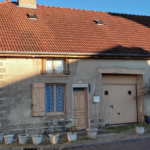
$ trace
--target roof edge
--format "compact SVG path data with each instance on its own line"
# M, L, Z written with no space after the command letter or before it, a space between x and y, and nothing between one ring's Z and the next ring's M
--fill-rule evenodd
M121 57L150 57L150 54L138 55L140 54L116 54L106 53L108 54L100 53L70 53L66 52L68 53L64 52L24 52L8 51L0 51L0 54L15 54L13 55L18 54L26 55L24 54L33 55L69 55L74 56L72 55L87 56L111 56L109 57L113 56L118 57L116 56Z

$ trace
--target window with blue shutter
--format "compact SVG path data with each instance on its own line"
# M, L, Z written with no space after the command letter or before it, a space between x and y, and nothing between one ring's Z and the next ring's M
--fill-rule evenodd
M58 84L49 85L47 84L45 88L45 95L46 101L45 99L46 103L45 101L46 106L45 106L47 114L48 113L53 113L56 114L54 113L58 114L57 113L61 114L59 113L64 113L64 90L65 92L64 88L65 86L61 84L60 85Z
M46 112L54 112L54 108L52 107L54 107L53 94L53 85L47 85L46 88L45 92L46 90L46 97L45 95L46 99L46 106L45 109L46 107Z
M63 102L63 85L56 85L56 112L63 112L64 105Z

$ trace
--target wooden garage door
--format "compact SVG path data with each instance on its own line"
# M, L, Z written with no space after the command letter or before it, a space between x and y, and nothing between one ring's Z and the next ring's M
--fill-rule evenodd
M74 93L73 91L74 97L74 125L75 125L77 129L84 129L88 127L87 124L87 91L84 87L83 89L74 89Z
M137 112L136 101L133 97L137 96L136 95L136 76L123 76L115 75L117 76L111 75L104 75L103 78L103 100L104 104L103 111L104 116L105 124L111 124L128 123L137 122Z

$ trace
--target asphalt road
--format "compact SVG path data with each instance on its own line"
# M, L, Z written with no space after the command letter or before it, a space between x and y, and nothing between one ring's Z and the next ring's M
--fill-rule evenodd
M82 148L70 149L73 150L150 150L150 140L139 140L137 141L127 142L119 143L115 143L102 145L87 147Z

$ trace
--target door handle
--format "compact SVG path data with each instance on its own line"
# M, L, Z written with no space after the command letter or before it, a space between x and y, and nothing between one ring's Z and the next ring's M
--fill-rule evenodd
M110 106L113 110L113 105L111 105Z

